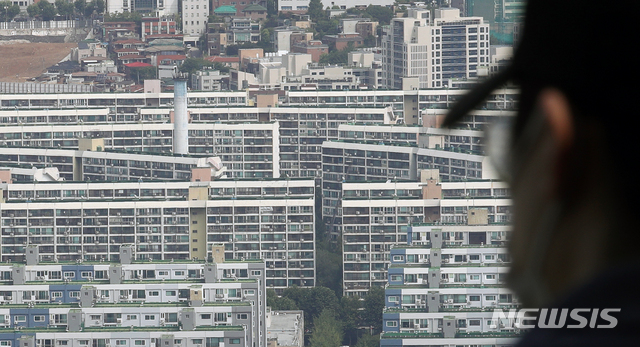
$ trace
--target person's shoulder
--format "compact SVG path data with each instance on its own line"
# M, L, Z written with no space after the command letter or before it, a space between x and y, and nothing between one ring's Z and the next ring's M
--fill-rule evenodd
M636 346L640 345L640 330L636 329L631 330L619 328L609 329L586 328L580 329L561 328L559 329L543 329L535 328L523 337L517 345L517 347L532 347L536 346L555 347L571 347L575 346L586 347L614 346L618 347L629 346Z

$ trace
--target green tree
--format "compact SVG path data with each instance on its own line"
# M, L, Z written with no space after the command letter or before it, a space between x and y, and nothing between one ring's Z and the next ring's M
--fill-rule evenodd
M350 42L348 46L341 50L332 50L327 54L322 55L319 60L319 63L324 64L348 64L348 54L355 49L354 45Z
M359 338L357 343L356 343L355 347L379 347L380 345L380 336L378 335L374 335L364 334Z
M76 0L74 3L74 5L76 12L82 15L84 15L85 11L87 5L86 0Z
M68 2L64 0L56 0L55 2L55 6L59 15L66 17L64 18L68 19L74 12L74 4Z
M309 3L307 13L310 17L310 18L313 22L317 23L321 20L325 20L327 16L325 11L323 10L323 6L321 0L310 0Z
M330 289L325 287L301 288L293 286L284 291L282 297L287 297L294 301L298 308L304 311L305 315L305 325L313 326L314 318L318 316L325 308L337 311L339 307L339 301L334 292Z
M137 84L140 84L144 82L144 80L149 79L153 79L157 78L156 75L156 68L152 66L148 66L150 67L144 67L132 68L130 69L129 78L136 81Z
M267 0L267 16L271 17L272 16L277 16L278 12L278 7L277 0Z
M219 62L215 62L214 65L214 69L219 71L222 73L228 73L230 70L231 69L227 66Z
M298 310L298 308L294 301L289 298L285 297L278 297L273 289L267 289L267 305L273 310Z
M336 319L334 311L330 309L326 309L321 312L319 316L315 318L315 322L312 335L310 339L310 347L335 347L341 345L343 333L341 323L338 319Z
M4 1L0 2L0 17L2 20L7 22L12 20L14 17L20 13L20 7L16 4L14 4L10 1Z
M40 16L41 12L41 10L37 3L36 5L36 3L29 5L27 8L27 12L29 16L33 18L36 17Z
M372 327L374 332L378 333L382 331L382 315L383 313L385 293L383 288L376 286L372 286L369 290L367 294L364 299L363 305L364 309L363 318L363 323L367 326Z
M352 346L354 342L358 340L358 328L360 324L362 303L358 296L343 296L340 300L340 318L343 323L344 335L344 344Z
M371 18L376 21L381 25L388 25L393 17L393 10L387 7L375 5L370 5L366 8L365 13Z
M187 58L179 68L180 73L181 72L186 72L190 74L194 73L196 71L201 70L205 67L210 67L214 64L206 60L199 58Z
M54 5L45 0L40 0L37 4L40 9L40 17L41 15L43 21L49 21L54 19L56 14L57 14L57 11Z
M105 8L105 4L104 0L94 0L94 3L95 9L98 14L102 14L104 12Z
M330 248L322 248L318 247L316 254L317 281L319 286L323 286L332 289L336 295L341 295L342 290L341 286L342 280L342 257L340 253L333 252Z

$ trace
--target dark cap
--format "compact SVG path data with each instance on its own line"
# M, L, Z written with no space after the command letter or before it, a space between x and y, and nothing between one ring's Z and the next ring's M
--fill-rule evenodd
M524 25L519 45L515 51L511 65L504 70L475 87L454 105L443 122L442 127L451 126L476 107L494 90L510 81L535 90L545 87L556 87L565 93L573 104L582 105L591 104L587 108L595 107L602 108L610 107L614 95L621 98L630 95L630 85L624 85L624 81L631 80L635 83L638 76L637 57L632 51L638 41L637 16L640 2L625 0L609 4L600 2L569 0L532 0L527 3Z

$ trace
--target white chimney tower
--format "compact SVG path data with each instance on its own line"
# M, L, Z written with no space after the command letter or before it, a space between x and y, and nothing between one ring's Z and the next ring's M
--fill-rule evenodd
M178 73L174 78L174 111L173 150L173 154L188 154L188 122L189 118L187 108L187 75Z

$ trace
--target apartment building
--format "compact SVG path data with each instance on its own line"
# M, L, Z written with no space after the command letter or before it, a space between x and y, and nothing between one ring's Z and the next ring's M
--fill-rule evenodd
M170 121L166 119L152 119L146 108L166 108L173 108L173 93L159 93L149 90L143 93L115 93L111 94L95 93L41 94L0 94L0 123L20 124L91 122L105 122L134 123L140 121ZM307 108L311 106L321 108L381 108L390 106L399 123L419 124L423 118L430 121L429 126L434 127L439 124L450 106L468 91L465 89L442 88L431 90L353 90L329 91L309 91L291 90L278 100L279 106ZM478 109L471 112L461 123L461 127L480 128L497 117L514 115L513 109L517 106L519 91L513 87L496 90ZM214 107L219 108L248 106L252 104L246 91L236 92L192 92L188 92L187 101L189 109ZM101 112L94 115L90 112Z
M398 181L351 183L343 183L340 197L342 201L340 208L327 211L335 213L325 223L330 226L340 222L343 250L343 281L344 295L363 296L371 286L384 286L388 280L391 249L397 245L424 240L424 236L410 232L413 226L422 224L455 225L462 230L474 230L476 223L492 230L489 235L493 237L496 231L503 241L508 229L506 225L510 219L510 200L507 195L509 193L504 183L489 181L465 182L441 182L435 177L419 182L402 182ZM492 239L482 239L481 235L472 233L473 244L490 244ZM428 171L422 176L427 177Z
M197 41L202 34L206 33L209 13L210 15L209 1L201 0L182 1L182 10L181 12L183 24L183 33L193 38Z
M409 228L407 245L395 245L390 252L391 264L388 271L388 284L385 289L385 307L383 315L383 331L381 338L381 346L401 346L480 345L513 346L522 332L514 324L516 319L495 319L493 309L519 309L519 303L512 293L502 286L511 260L504 247L510 231L506 226L491 224L481 218L464 225L414 225Z
M180 9L178 0L159 0L155 1L135 0L125 0L121 1L110 1L106 2L106 12L110 14L129 12L135 12L149 14L156 17L160 17L178 14Z
M407 18L393 18L382 39L383 57L383 74L386 81L387 88L404 89L405 78L417 78L419 88L439 88L451 85L449 81L453 79L465 79L477 77L478 66L489 65L489 24L485 24L482 17L460 17L460 10L456 8L441 8L435 10L433 18L430 10L422 8L409 8Z
M188 149L193 157L189 159L182 157L172 165L173 137L174 125L169 123L98 124L50 125L34 125L27 128L20 126L5 126L0 137L0 143L7 148L0 149L7 157L0 155L0 162L7 163L42 166L56 161L48 161L45 157L67 157L62 161L69 164L76 163L71 159L89 156L96 158L101 156L96 153L76 152L82 143L95 142L93 152L99 147L104 151L102 157L110 166L112 160L132 160L158 163L163 162L166 170L170 170L180 163L192 166L198 162L198 156L206 157L217 154L227 168L228 177L253 177L278 178L280 173L279 156L279 122L271 122L243 124L211 123L188 123ZM71 179L72 167L60 168L66 179ZM153 177L159 173L146 173L140 177ZM163 172L165 178L171 178L172 174ZM30 156L38 156L33 160L29 160ZM179 176L188 180L190 176ZM101 180L107 178L90 177ZM85 146L83 150L91 150Z
M193 347L206 344L213 346L233 345L244 346L266 346L266 329L264 323L266 312L265 277L265 263L261 261L224 261L220 258L209 263L193 260L166 262L144 262L131 260L132 247L123 244L120 250L120 262L45 262L40 259L38 245L28 245L26 252L26 262L0 266L3 282L0 286L0 299L6 308L0 309L0 328L11 332L1 334L0 339L5 345L52 346L64 345L73 346L130 346L159 345ZM215 245L221 250L224 245Z
M67 182L45 183L3 184L4 201L0 205L2 229L0 256L3 261L23 262L30 246L37 245L39 258L44 261L120 261L122 245L130 244L137 261L173 261L191 259L210 259L215 256L217 244L224 243L223 258L229 260L250 260L263 259L267 265L266 285L278 291L293 285L304 287L315 286L314 208L315 180L216 180L199 182L91 182L73 183Z
M498 178L490 163L490 159L482 154L465 153L462 149L451 147L444 151L444 141L440 140L433 144L434 148L421 148L410 142L400 141L395 142L357 141L327 141L322 144L322 183L323 187L322 210L323 218L326 224L332 226L328 229L333 239L340 235L342 222L340 209L343 202L342 193L344 184L362 182L413 181L423 179L422 173L437 170L434 177L445 182L450 181L457 181L491 179ZM443 147L435 147L439 142Z

